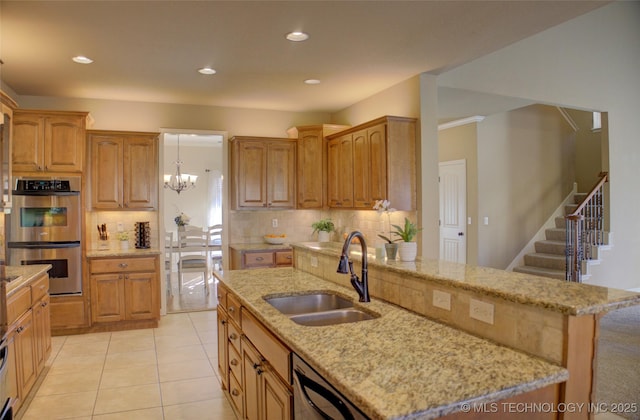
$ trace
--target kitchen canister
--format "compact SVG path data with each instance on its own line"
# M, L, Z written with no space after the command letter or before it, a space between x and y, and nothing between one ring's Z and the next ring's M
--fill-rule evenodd
M150 231L149 222L135 222L135 247L138 249L146 249L150 248Z

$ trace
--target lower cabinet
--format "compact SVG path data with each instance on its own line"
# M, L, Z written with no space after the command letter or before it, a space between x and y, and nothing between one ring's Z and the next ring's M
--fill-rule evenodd
M9 327L7 337L9 350L8 393L13 399L13 409L14 413L20 408L27 395L34 385L39 375L43 370L51 351L50 311L48 290L49 284L49 276L45 274L28 284L21 287L10 295L7 300L7 315Z
M158 257L140 257L138 258L118 258L96 259L90 260L91 285L91 304L92 322L97 323L106 323L147 320L158 320L160 307L159 300L159 292L157 271L158 263Z
M249 250L240 250L231 248L231 269L234 270L260 268L287 267L292 266L293 256L293 252L289 249L283 249L271 250L267 249Z
M219 303L218 308L218 367L222 378L222 386L239 418L249 420L289 420L293 418L293 401L290 365L291 352L256 319L239 305L239 301L220 284L218 284Z

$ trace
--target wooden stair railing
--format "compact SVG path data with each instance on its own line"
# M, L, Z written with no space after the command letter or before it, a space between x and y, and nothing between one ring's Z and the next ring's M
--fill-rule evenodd
M603 219L604 213L603 186L608 180L608 172L601 172L599 175L600 179L595 185L585 199L581 202L573 213L565 216L566 226L566 281L581 282L583 260L593 259L593 247L604 243Z

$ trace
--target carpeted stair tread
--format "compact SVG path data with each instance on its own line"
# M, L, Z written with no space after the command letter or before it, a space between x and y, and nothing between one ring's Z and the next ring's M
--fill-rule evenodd
M535 242L535 249L537 253L555 254L565 256L565 251L566 245L565 241L544 240Z
M535 275L563 280L567 277L565 271L549 269L547 268L534 267L530 266L521 266L513 268L513 271L522 273Z
M524 256L525 266L532 266L537 268L541 268L557 270L561 270L564 272L566 265L566 259L565 255L556 254L552 253L531 253Z

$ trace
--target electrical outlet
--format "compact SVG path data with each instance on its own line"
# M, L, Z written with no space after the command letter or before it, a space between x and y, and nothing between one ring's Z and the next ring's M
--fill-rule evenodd
M493 304L480 301L474 299L470 299L470 317L477 320L493 325L494 323L494 306Z
M122 222L118 222L117 225L117 232L122 232L124 231L124 227Z
M276 218L272 219L272 226L273 228L277 228L278 226L278 220L279 219Z
M311 267L317 268L318 266L318 258L314 256L313 255L310 259L310 263Z
M433 306L450 311L451 309L451 293L444 292L437 290L433 290Z

